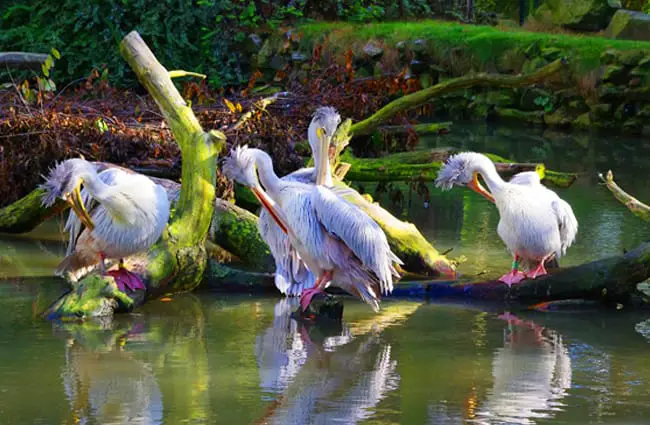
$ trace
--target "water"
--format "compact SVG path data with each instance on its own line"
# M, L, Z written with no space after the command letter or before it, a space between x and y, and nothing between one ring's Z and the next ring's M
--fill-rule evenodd
M355 300L346 299L343 327L336 329L305 327L288 317L298 301L271 297L229 296L200 292L149 303L133 314L82 324L51 324L37 315L64 290L59 281L48 277L64 252L57 223L52 221L26 237L0 239L0 357L0 424L422 424L640 424L650 422L650 359L650 314L629 312L519 313L515 316L483 306L386 300L379 315ZM573 187L558 192L574 207L581 227L577 243L563 263L574 264L613 255L648 239L649 229L597 185L594 173L612 168L619 183L641 199L650 199L645 148L641 140L590 138L572 140L530 130L496 129L467 125L448 136L423 140L422 147L456 146L508 155L519 161L544 160L550 168L584 173ZM441 195L430 186L430 208L424 209L416 196L410 207L395 205L390 208L416 224L440 249L453 248L452 256L466 256L461 270L468 275L501 273L510 260L495 232L498 219L494 207L471 192L459 189Z

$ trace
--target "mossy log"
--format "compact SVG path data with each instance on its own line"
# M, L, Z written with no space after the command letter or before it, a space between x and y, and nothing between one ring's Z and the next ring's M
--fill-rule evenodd
M379 132L390 134L400 134L412 131L419 135L435 134L449 131L452 125L452 122L441 122L439 123L428 123L408 125L394 125L382 126L378 128Z
M549 270L550 274L533 280L525 280L509 288L506 284L495 280L475 283L451 282L401 283L397 285L392 296L398 297L459 298L484 301L519 304L527 307L532 305L555 300L578 299L599 301L607 305L628 304L644 297L637 289L637 285L650 277L650 243L645 243L635 249L622 255L603 259L573 267Z
M437 176L443 162L451 155L458 152L457 150L432 150L430 151L414 151L398 153L379 158L357 158L347 151L342 154L340 165L349 164L349 168L344 175L347 181L408 181L415 180L434 181ZM565 173L547 170L543 164L535 163L516 163L493 154L485 154L494 162L498 172L505 178L523 171L537 171L542 178L542 182L546 185L565 188L573 184L577 177L576 173Z
M541 82L565 69L567 62L563 59L559 59L531 73L520 75L509 75L481 73L450 79L435 85L397 99L389 103L371 116L351 126L350 134L354 136L367 135L372 133L381 125L391 119L399 113L422 105L437 97L460 90L475 87L506 88L519 88Z
M204 246L214 209L216 170L216 158L224 143L226 137L217 131L204 132L197 119L172 82L169 73L157 60L154 55L136 31L132 31L121 42L120 51L135 73L139 80L155 101L169 126L180 148L182 157L182 185L173 217L159 240L146 255L136 257L128 264L142 279L146 286L145 298L137 295L130 305L134 306L146 299L172 292L180 292L192 290L200 283L207 264L207 254ZM76 294L80 292L101 298L113 298L104 291L88 291L87 286L97 286L97 276L87 276L78 283L75 289L66 294L45 313L47 317L72 317L83 318L99 314L95 309L99 303L81 301ZM103 308L101 314L111 314L110 308ZM101 280L110 282L113 278L102 276Z
M604 182L607 187L614 195L617 200L623 204L635 215L645 221L650 221L650 207L627 193L616 184L613 178L613 174L611 170L609 170L606 176L599 174L599 178Z

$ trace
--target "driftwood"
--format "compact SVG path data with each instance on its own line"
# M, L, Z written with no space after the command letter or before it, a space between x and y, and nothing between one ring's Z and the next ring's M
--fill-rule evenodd
M0 68L29 69L41 70L40 69L47 59L48 54L21 52L0 52Z
M623 204L635 215L645 221L650 221L650 207L627 193L616 184L613 178L613 174L611 170L608 170L606 177L599 173L599 178L603 181L609 190L614 194L615 198Z

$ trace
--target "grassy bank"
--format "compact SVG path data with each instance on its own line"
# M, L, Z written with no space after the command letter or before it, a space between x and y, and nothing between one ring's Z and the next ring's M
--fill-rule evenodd
M370 40L380 41L386 47L398 47L399 42L423 40L429 43L418 46L439 59L447 59L454 53L462 52L471 54L474 67L494 66L498 68L507 67L506 62L514 60L508 52L518 51L524 53L533 46L548 54L559 54L569 57L573 65L580 71L587 71L600 65L601 54L608 49L624 52L636 50L642 50L650 54L650 42L644 42L608 39L598 36L554 34L527 31L519 28L466 25L456 23L428 20L417 22L398 22L358 25L347 23L315 23L298 26L304 46L320 43L327 37L327 48L334 52L342 52L351 47L361 49Z

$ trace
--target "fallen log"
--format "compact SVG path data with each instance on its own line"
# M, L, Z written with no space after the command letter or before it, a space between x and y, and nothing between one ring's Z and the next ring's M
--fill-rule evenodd
M392 125L382 126L377 129L381 132L389 134L403 134L412 131L419 135L434 134L450 131L449 130L452 124L451 122L443 122L439 123L430 123L407 125Z
M451 281L441 282L401 283L397 285L392 296L398 297L453 298L494 302L527 306L549 301L571 299L596 300L606 305L629 304L645 296L637 289L637 285L650 277L650 243L645 243L635 249L622 255L603 259L573 267L551 270L550 274L533 280L528 279L509 288L506 284L495 280L480 282L455 282Z
M378 182L383 181L387 182L421 180L426 181L432 181L436 179L442 163L451 155L460 151L452 149L447 150L413 151L397 153L378 158L357 158L348 151L342 153L340 165L349 164L349 168L344 177L348 180L353 181ZM565 188L570 186L578 178L576 173L565 173L547 170L543 164L535 163L517 163L493 154L485 154L494 161L498 172L505 178L510 177L515 174L524 171L537 171L542 177L542 182L546 185Z
M21 52L0 52L0 68L29 69L40 70L42 65L47 61L48 54Z
M397 99L389 103L369 117L351 126L350 134L354 136L367 135L372 133L383 123L391 119L400 112L415 108L429 102L435 98L456 91L473 87L510 88L524 87L541 82L566 68L567 63L566 59L559 59L529 74L517 75L507 75L482 73L450 79L435 85Z

